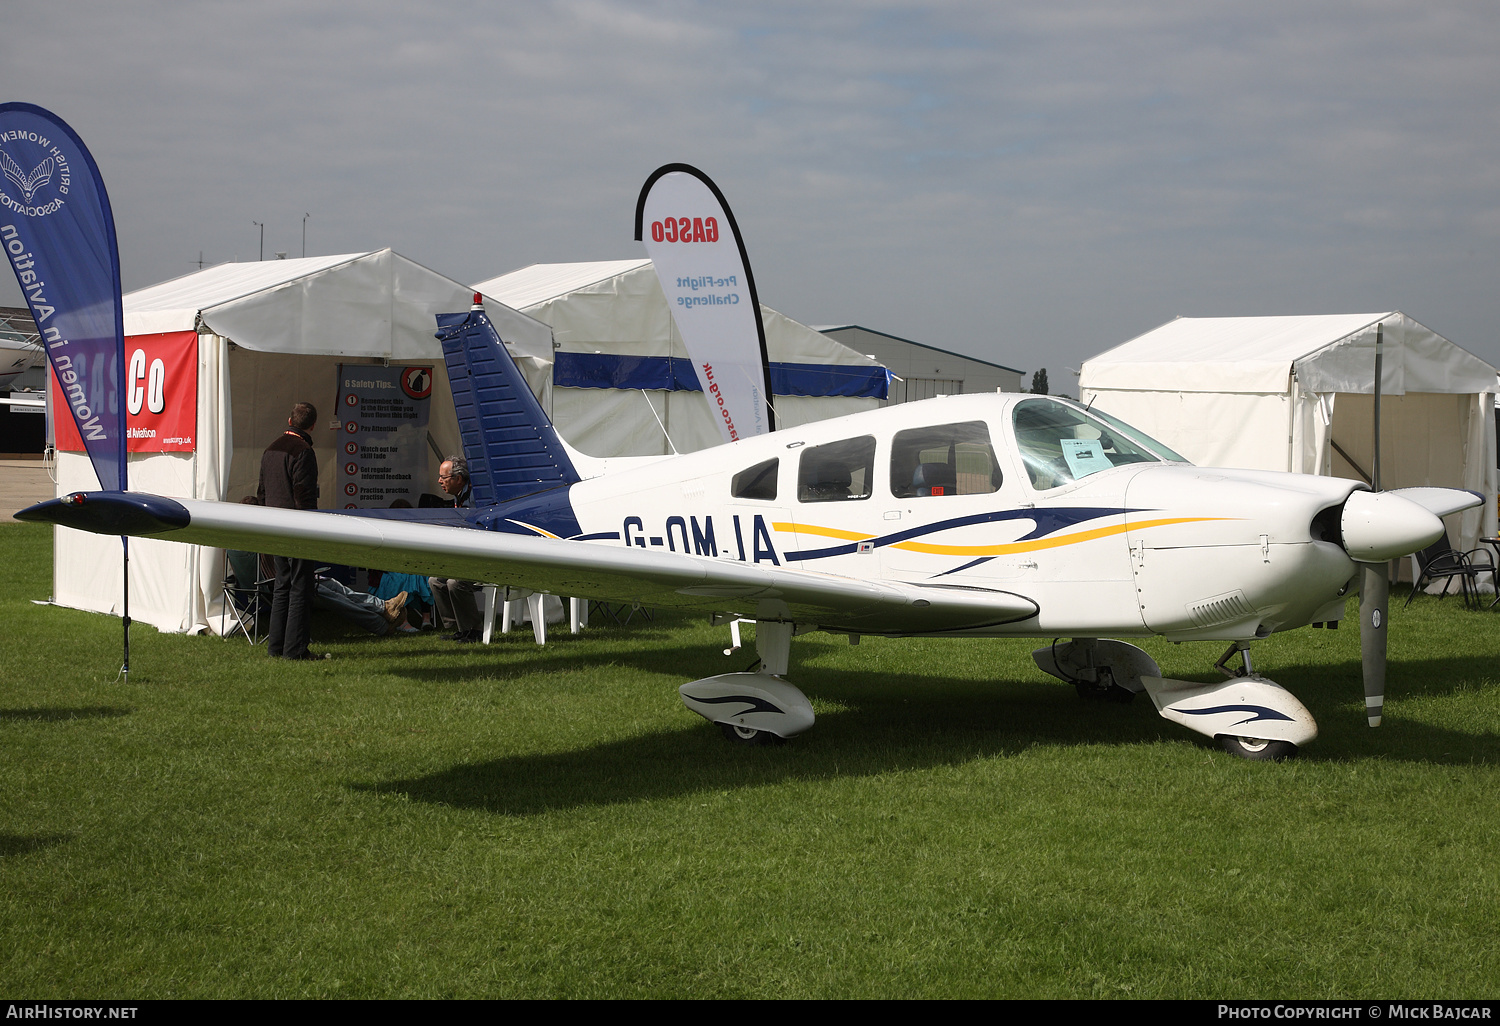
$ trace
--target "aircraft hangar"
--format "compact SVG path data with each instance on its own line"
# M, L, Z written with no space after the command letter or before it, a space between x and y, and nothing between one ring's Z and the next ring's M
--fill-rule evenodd
M895 377L891 384L888 403L894 404L924 399L946 394L965 394L1000 391L1013 392L1023 391L1023 372L1014 368L985 361L858 325L814 325L815 330L886 366Z

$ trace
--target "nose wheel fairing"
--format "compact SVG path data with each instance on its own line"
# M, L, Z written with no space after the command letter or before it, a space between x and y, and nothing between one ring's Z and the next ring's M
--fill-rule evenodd
M1164 678L1158 665L1141 649L1120 641L1080 638L1064 643L1056 642L1033 652L1034 660L1043 671L1074 685L1084 697L1130 697L1132 692L1147 691L1161 717L1219 741L1231 752L1250 759L1284 758L1317 736L1316 723L1301 702L1279 685L1252 672L1245 642L1233 644L1216 666L1230 678L1224 682L1206 683ZM1237 654L1243 659L1243 669L1232 670L1225 664Z
M1159 677L1143 677L1142 681L1161 717L1213 738L1226 736L1267 741L1282 741L1299 747L1315 739L1318 732L1314 719L1297 698L1272 681L1253 675L1212 683L1192 682Z

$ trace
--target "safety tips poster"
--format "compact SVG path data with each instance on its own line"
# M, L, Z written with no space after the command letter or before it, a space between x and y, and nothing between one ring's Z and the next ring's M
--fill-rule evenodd
M343 509L416 506L421 493L431 490L428 474L427 436L433 380L432 366L339 365L337 495Z

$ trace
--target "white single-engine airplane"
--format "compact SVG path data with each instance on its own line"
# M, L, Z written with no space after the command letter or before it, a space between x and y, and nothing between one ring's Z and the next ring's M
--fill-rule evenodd
M1440 516L1481 502L1471 491L1430 488L1374 493L1358 482L1324 477L1195 467L1139 431L1071 401L1018 393L946 397L827 420L583 480L480 309L438 318L477 498L494 500L474 510L307 512L117 492L84 492L32 506L16 516L106 534L134 535L514 585L541 592L704 611L756 621L757 671L717 675L679 688L685 704L737 740L754 744L803 732L815 719L807 698L785 679L792 637L813 629L850 635L1061 638L1034 652L1038 666L1089 695L1125 699L1145 690L1163 717L1211 737L1247 759L1285 758L1316 736L1316 723L1296 697L1252 671L1247 644L1277 631L1338 622L1365 566L1362 612L1367 704L1371 726L1379 722L1384 692L1385 561L1419 550L1442 536ZM1107 636L1229 642L1215 684L1167 679L1145 651Z

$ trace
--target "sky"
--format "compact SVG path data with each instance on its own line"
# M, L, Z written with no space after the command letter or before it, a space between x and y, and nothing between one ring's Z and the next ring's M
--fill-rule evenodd
M663 163L690 163L711 176L731 203L763 302L806 324L857 324L1030 372L1046 366L1054 390L1074 391L1080 362L1177 316L1401 311L1492 363L1500 361L1500 5L1484 2L1095 2L937 3L438 2L74 3L32 5L2 0L0 99L38 103L65 119L90 147L112 197L127 292L227 260L258 260L262 221L265 256L302 254L317 255L387 247L457 280L474 283L532 263L642 257L632 232L635 201L646 176ZM0 304L21 305L20 290L6 278Z

